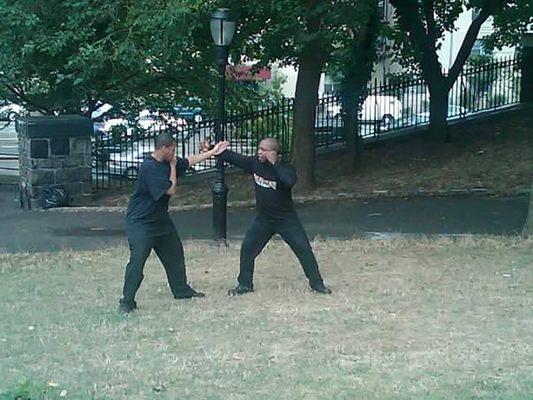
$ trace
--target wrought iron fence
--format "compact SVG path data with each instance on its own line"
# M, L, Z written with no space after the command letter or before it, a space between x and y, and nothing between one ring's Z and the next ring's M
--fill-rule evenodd
M204 140L213 141L216 119L204 116L203 121L187 120L171 116L149 119L149 124L126 126L111 132L101 133L93 140L93 188L102 189L129 184L135 179L144 157L154 149L156 136L163 131L170 132L177 139L179 156L184 157L198 152L200 142ZM364 141L385 140L398 130L429 124L429 92L422 78L404 78L382 84L373 81L369 86L356 121L357 133ZM476 113L518 103L520 83L520 64L517 58L464 69L449 93L448 120L465 118ZM269 136L277 137L280 142L282 154L289 155L294 127L294 99L284 99L278 103L228 114L224 126L225 136L235 151L250 155L254 153L258 142L262 137ZM332 95L319 98L315 116L315 146L317 150L343 145L346 139L341 102L339 96ZM215 161L211 159L194 166L188 173L192 174L212 170L215 166Z

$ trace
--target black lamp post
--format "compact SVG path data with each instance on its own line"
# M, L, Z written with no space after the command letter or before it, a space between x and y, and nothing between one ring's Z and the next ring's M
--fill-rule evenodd
M212 14L210 24L212 37L214 41L216 54L216 62L218 69L218 93L217 122L215 126L215 141L218 142L224 139L225 115L225 74L229 50L229 46L235 32L236 22L231 18L229 9L225 8L219 8ZM224 168L223 160L217 159L216 172L212 188L213 198L213 231L215 240L225 242L227 235L227 226L226 222L227 206L227 197L228 189L225 183Z

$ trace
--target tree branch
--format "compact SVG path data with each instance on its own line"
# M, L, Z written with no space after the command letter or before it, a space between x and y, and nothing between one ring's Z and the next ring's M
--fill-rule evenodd
M391 5L394 7L400 26L411 35L409 39L413 46L421 55L421 64L423 77L428 84L444 78L441 65L438 60L434 41L428 40L422 21L418 0L390 0Z
M484 6L478 15L472 22L466 34L462 44L454 62L448 73L447 80L447 86L449 90L455 82L471 52L471 50L477 38L481 26L488 18L491 14L491 8Z
M27 107L29 105L33 109L42 113L46 114L50 114L51 112L50 110L43 107L35 103L26 96L22 89L18 89L14 86L5 81L0 82L8 91L12 93L17 100L16 102L19 103Z
M433 0L423 0L423 8L427 26L427 31L428 37L433 45L436 45L437 35L436 24L434 14Z

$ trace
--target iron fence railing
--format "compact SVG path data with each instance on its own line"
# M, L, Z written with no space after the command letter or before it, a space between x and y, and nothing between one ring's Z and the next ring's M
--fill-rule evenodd
M93 141L93 188L101 189L125 185L135 180L140 165L146 155L155 149L155 136L164 131L172 133L177 140L179 156L184 157L198 152L200 142L204 140L213 142L216 120L205 116L200 122L169 116L165 118L155 118L143 128L138 125L100 133ZM398 130L428 124L430 99L428 88L421 78L404 77L382 84L375 82L370 83L357 116L357 133L364 141L385 140ZM520 96L520 63L518 59L509 59L479 66L465 68L449 92L448 120L465 118L476 113L518 103ZM224 124L225 136L234 150L244 154L253 154L260 139L266 136L277 137L281 145L281 153L289 156L294 128L294 99L284 99L275 104L229 113ZM315 148L319 150L344 145L346 138L343 121L343 112L340 99L336 94L319 98L315 115ZM191 174L211 170L215 167L215 160L208 160L195 166L187 173Z

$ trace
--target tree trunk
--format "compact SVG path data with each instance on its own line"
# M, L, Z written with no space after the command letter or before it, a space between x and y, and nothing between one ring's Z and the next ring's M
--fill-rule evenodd
M347 110L343 115L344 132L346 136L346 152L344 160L346 172L352 172L356 171L360 164L362 150L362 146L358 132L356 117L356 113L353 110L357 108L357 104L350 104L352 111Z
M529 202L528 215L526 219L526 221L523 228L522 234L524 237L528 237L533 236L533 184L532 184L530 189L529 198Z
M436 79L429 83L430 108L429 129L429 135L433 140L447 142L450 140L448 130L447 120L448 106L448 91L445 79Z
M348 172L354 172L361 162L362 144L358 133L357 118L359 106L363 103L366 91L366 86L371 77L374 62L376 57L375 42L379 29L379 14L377 4L374 0L362 0L357 2L361 15L366 15L367 19L361 26L360 30L352 42L350 53L350 57L345 68L341 94L341 100L343 107L344 128L346 136L347 149L345 159L345 166Z
M322 68L322 63L321 58L316 52L309 49L303 55L300 59L296 88L294 106L294 134L292 144L292 162L298 173L298 179L297 190L309 190L315 185L315 176L314 172L315 164L315 117L316 107L318 100L318 90Z

